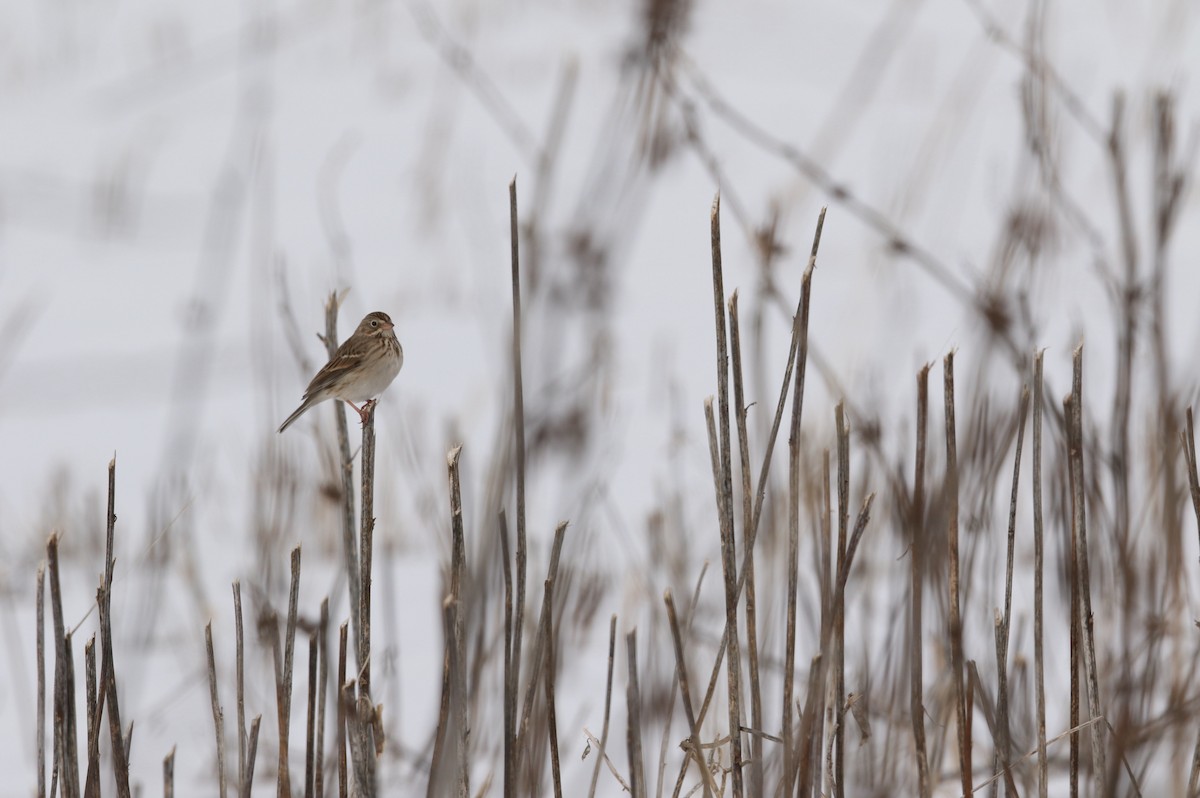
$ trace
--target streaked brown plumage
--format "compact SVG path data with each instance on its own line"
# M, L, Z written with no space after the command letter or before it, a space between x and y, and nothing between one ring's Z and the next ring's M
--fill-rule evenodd
M365 317L352 335L341 344L333 357L314 377L304 392L302 403L277 430L281 433L312 406L330 398L344 401L356 410L365 423L367 410L373 402L390 384L398 374L403 363L403 350L393 331L394 325L386 312L372 312ZM361 408L354 402L365 402Z

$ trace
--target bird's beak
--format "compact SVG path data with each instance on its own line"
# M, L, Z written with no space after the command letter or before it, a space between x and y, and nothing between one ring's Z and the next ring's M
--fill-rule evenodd
M395 324L387 322L383 322L384 329L386 330L390 330L394 329Z

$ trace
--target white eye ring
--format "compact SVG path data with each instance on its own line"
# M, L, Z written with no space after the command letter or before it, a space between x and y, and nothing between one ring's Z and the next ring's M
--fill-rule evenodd
M378 321L376 320L372 320L371 325L373 327L377 327L378 325Z

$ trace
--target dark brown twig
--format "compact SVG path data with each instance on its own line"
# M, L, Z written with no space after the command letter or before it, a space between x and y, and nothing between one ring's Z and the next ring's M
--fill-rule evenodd
M58 534L52 534L47 544L47 558L50 580L51 610L55 641L55 666L53 708L54 754L55 771L60 775L63 798L77 798L80 794L78 765L75 758L76 744L74 717L74 707L73 674L69 672L69 638L66 632L63 617L58 558ZM50 795L54 796L54 786L52 782Z
M450 593L448 599L453 610L450 653L451 679L451 707L453 735L456 794L461 798L470 798L468 736L469 730L466 668L465 621L463 617L467 603L464 593L463 576L466 568L464 526L460 484L459 461L462 446L456 446L448 453L447 462L449 476L452 541Z
M349 777L347 757L347 728L346 707L342 697L343 686L346 684L347 666L348 624L344 621L339 628L338 666L335 698L337 709L337 733L338 789L339 798L347 798L349 791Z
M252 789L254 774L254 768L257 750L258 739L261 723L261 715L257 715L251 722L247 743L246 771L241 788L242 795L249 797L252 793Z
M833 667L834 687L834 710L837 714L832 740L834 755L833 764L834 794L836 798L844 798L844 723L842 719L846 704L845 659L844 585L839 577L849 569L848 548L849 519L850 441L849 430L845 421L844 402L839 401L835 408L835 424L837 444L837 478L838 510L837 565L839 584L834 593L835 610L832 629L834 661Z
M277 793L280 798L291 798L289 763L289 745L290 715L293 679L294 644L297 621L301 559L301 550L298 545L291 553L291 577L288 612L285 629L282 658L279 651L277 626L271 633L276 657L277 716L279 740Z
M545 695L552 781L555 798L563 797L560 763L555 694L556 654L553 615L553 595L554 577L548 577L544 583L543 615L542 622L546 643L544 649L544 677Z
M710 798L714 793L715 785L703 757L690 690L683 644L672 595L669 590L664 593L668 622L670 627L676 662L676 672L688 726L690 744L685 762L694 760L700 772L705 797Z
M1075 481L1072 486L1072 528L1078 542L1078 589L1081 599L1080 611L1083 636L1083 663L1085 672L1089 714L1091 718L1103 717L1099 690L1090 586L1090 574L1085 504L1082 408L1082 369L1083 347L1081 342L1073 353L1072 401L1070 420L1074 431L1071 455L1075 462L1074 475ZM1097 725L1090 729L1094 780L1099 798L1108 798L1108 774L1106 763L1105 726Z
M37 798L46 798L46 780L45 729L46 707L45 695L46 687L45 664L45 625L44 602L45 561L38 565L36 576L36 649L37 671L36 725L37 739L36 743L37 759Z
M951 654L951 678L955 688L960 777L964 796L972 798L971 737L968 721L968 704L964 683L964 672L961 613L959 603L958 476L954 396L954 351L944 357L944 399L945 421L947 521L949 562L948 569L949 610L948 631Z
M755 576L750 534L754 516L752 479L747 422L748 409L745 403L738 302L738 292L735 290L729 302L729 317L736 425L738 434L742 490L743 568L746 574L745 591L745 607L746 641L750 698L750 725L757 729L763 726L763 713L759 665ZM761 795L763 787L762 738L754 734L750 740L750 767L748 793L753 796Z
M502 557L502 574L504 582L504 632L505 636L503 669L504 689L503 711L504 715L504 798L514 798L508 791L516 786L508 777L509 773L516 773L515 755L516 751L515 721L517 700L517 686L513 680L514 671L512 658L514 629L513 584L513 578L510 541L505 510L501 508L499 512L498 525Z
M223 712L219 702L211 620L205 626L205 637L207 664L210 692L210 699L216 742L218 786L218 792L221 798L225 798L226 794L225 777L225 756Z
M353 464L345 412L341 402L334 402L335 417L340 458L342 533L343 553L348 585L351 623L354 631L355 653L360 668L365 660L364 654L358 647L361 638L360 627L360 558L355 537L355 526ZM331 292L325 306L325 332L324 339L329 359L333 358L338 347L337 322L340 300L337 292Z
M87 729L87 749L88 773L95 769L98 774L100 755L99 747L98 694L98 688L96 668L95 639L94 634L85 644L85 690ZM85 784L85 796L88 792L89 785ZM98 782L94 788L98 795Z
M641 701L638 683L636 629L632 629L626 636L628 678L626 695L627 701L627 728L626 733L628 754L630 766L630 791L632 798L646 798L646 786L643 763L641 729Z
M235 616L235 659L238 749L238 777L237 786L240 798L250 798L245 789L247 781L247 731L245 723L244 655L243 620L241 598L240 581L233 581L232 588Z
M611 704L615 654L615 643L617 620L617 614L612 614L610 621L610 627L606 684L604 715L603 725L597 753L597 757L587 798L594 798L598 780L601 764L606 759Z
M97 602L100 616L103 663L101 669L101 679L99 689L106 694L114 770L118 798L131 798L129 778L128 749L123 734L119 706L111 626L111 596L113 573L115 565L115 455L108 465L108 480L106 526L105 572L102 593ZM102 702L97 717L104 711Z
M1012 594L1018 492L1021 460L1026 420L1030 398L1028 386L1023 386L1018 413L1018 427L1013 469L1006 547L1005 594L1003 615L996 625L997 685L997 736L999 764L1004 771L1008 795L1013 798L1018 794L1010 768L1011 745L1009 719L1008 672L1008 654L1010 637Z
M328 657L329 599L325 596L320 605L319 627L317 632L318 650L318 685L314 779L314 795L318 798L324 798L324 739L326 708L326 696L328 677Z
M1042 406L1045 399L1043 384L1043 350L1035 353L1034 364L1033 429L1033 517L1035 550L1034 621L1036 718L1037 722L1038 792L1039 798L1048 798L1048 768L1046 744L1044 657L1043 652L1043 587L1044 555L1042 473Z
M174 794L174 764L176 748L174 745L163 761L163 772L164 798L173 798Z
M525 426L523 394L520 267L516 177L509 183L511 272L513 327L512 334L513 404L514 437L513 446L516 487L516 592L514 600L515 613L510 658L511 683L513 687L513 701L519 689L523 635L527 555L525 488ZM504 798L516 798L516 766L521 760L521 740L524 734L518 734L515 727L505 731L514 738L515 749L512 755L513 770L505 768ZM510 720L515 724L517 720L515 714Z
M368 402L362 427L361 470L361 508L359 548L359 608L358 647L359 661L358 682L359 696L371 697L371 609L374 517L373 510L375 454L374 402Z
M727 697L730 740L732 794L734 798L742 798L743 788L740 719L740 675L741 663L738 621L739 586L733 515L732 460L729 397L729 363L720 233L720 194L714 198L710 215L710 225L714 312L717 342L717 386L720 446L720 481L718 499L726 609L725 634L727 653L726 671L728 693Z
M306 728L305 767L304 792L306 798L311 798L314 794L314 757L319 758L319 753L315 746L315 742L318 642L318 631L309 633Z
M910 709L918 771L919 798L931 798L930 772L926 749L923 692L923 625L922 612L923 596L925 497L927 425L928 407L928 379L930 364L925 364L917 375L917 428L913 494L909 513L910 573Z

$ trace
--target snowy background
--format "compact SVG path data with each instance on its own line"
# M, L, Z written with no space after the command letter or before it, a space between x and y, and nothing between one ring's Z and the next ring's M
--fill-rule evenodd
M378 688L404 718L398 744L420 750L434 723L441 655L440 568L448 550L444 452L462 442L468 518L492 517L484 476L499 449L509 398L508 182L516 174L526 238L526 398L544 447L531 461L530 528L540 558L557 519L569 519L608 580L591 641L600 653L610 612L635 618L664 588L645 572L644 521L669 489L687 496L689 575L718 552L702 403L714 390L708 208L722 190L725 290L740 289L744 320L761 317L764 376L748 394L753 428L769 417L818 208L828 204L810 326L815 358L805 410L806 433L830 446L833 403L845 395L894 422L884 436L898 459L910 444L913 373L956 347L965 390L991 383L1013 397L1022 378L986 348L980 316L954 287L985 285L1007 266L1002 249L1013 208L1044 193L1025 145L1026 64L1003 41L1036 42L1089 118L1108 128L1114 94L1123 91L1138 230L1150 230L1152 93L1174 92L1184 153L1198 130L1200 26L1191 3L991 3L986 11L965 0L873 0L853 3L699 2L686 14L673 94L638 90L642 4L590 0L149 3L144 0L0 1L0 575L5 654L0 655L0 796L33 792L33 576L51 530L64 535L67 624L95 628L87 609L99 568L106 462L117 453L118 556L114 608L125 719L135 719L134 773L150 793L158 789L161 757L176 744L181 793L203 794L213 768L202 628L211 616L222 668L232 661L230 582L236 578L280 604L288 548L304 546L304 612L339 590L333 514L306 497L264 519L260 500L273 458L287 457L302 498L317 489L332 428L326 405L280 437L274 432L323 358L323 302L343 289L341 336L371 309L392 314L407 360L379 410L380 611L390 656ZM1100 237L1095 248L1065 220L1042 254L1004 277L1030 290L1029 315L1044 347L1053 397L1067 391L1071 348L1089 341L1088 386L1105 415L1112 390L1112 314L1093 251L1117 252L1117 222L1105 146L1054 91L1045 102L1065 189ZM1200 351L1197 203L1189 184L1175 238L1167 307L1175 385L1194 397ZM568 767L578 768L582 724L597 732L600 671L584 670L559 717ZM822 182L750 140L708 101L714 95L825 170ZM893 248L830 188L837 184L948 271L944 280ZM769 298L753 234L773 223L779 247L768 274L781 299ZM252 712L273 716L273 695L263 667ZM278 542L273 561L257 543L265 526Z

